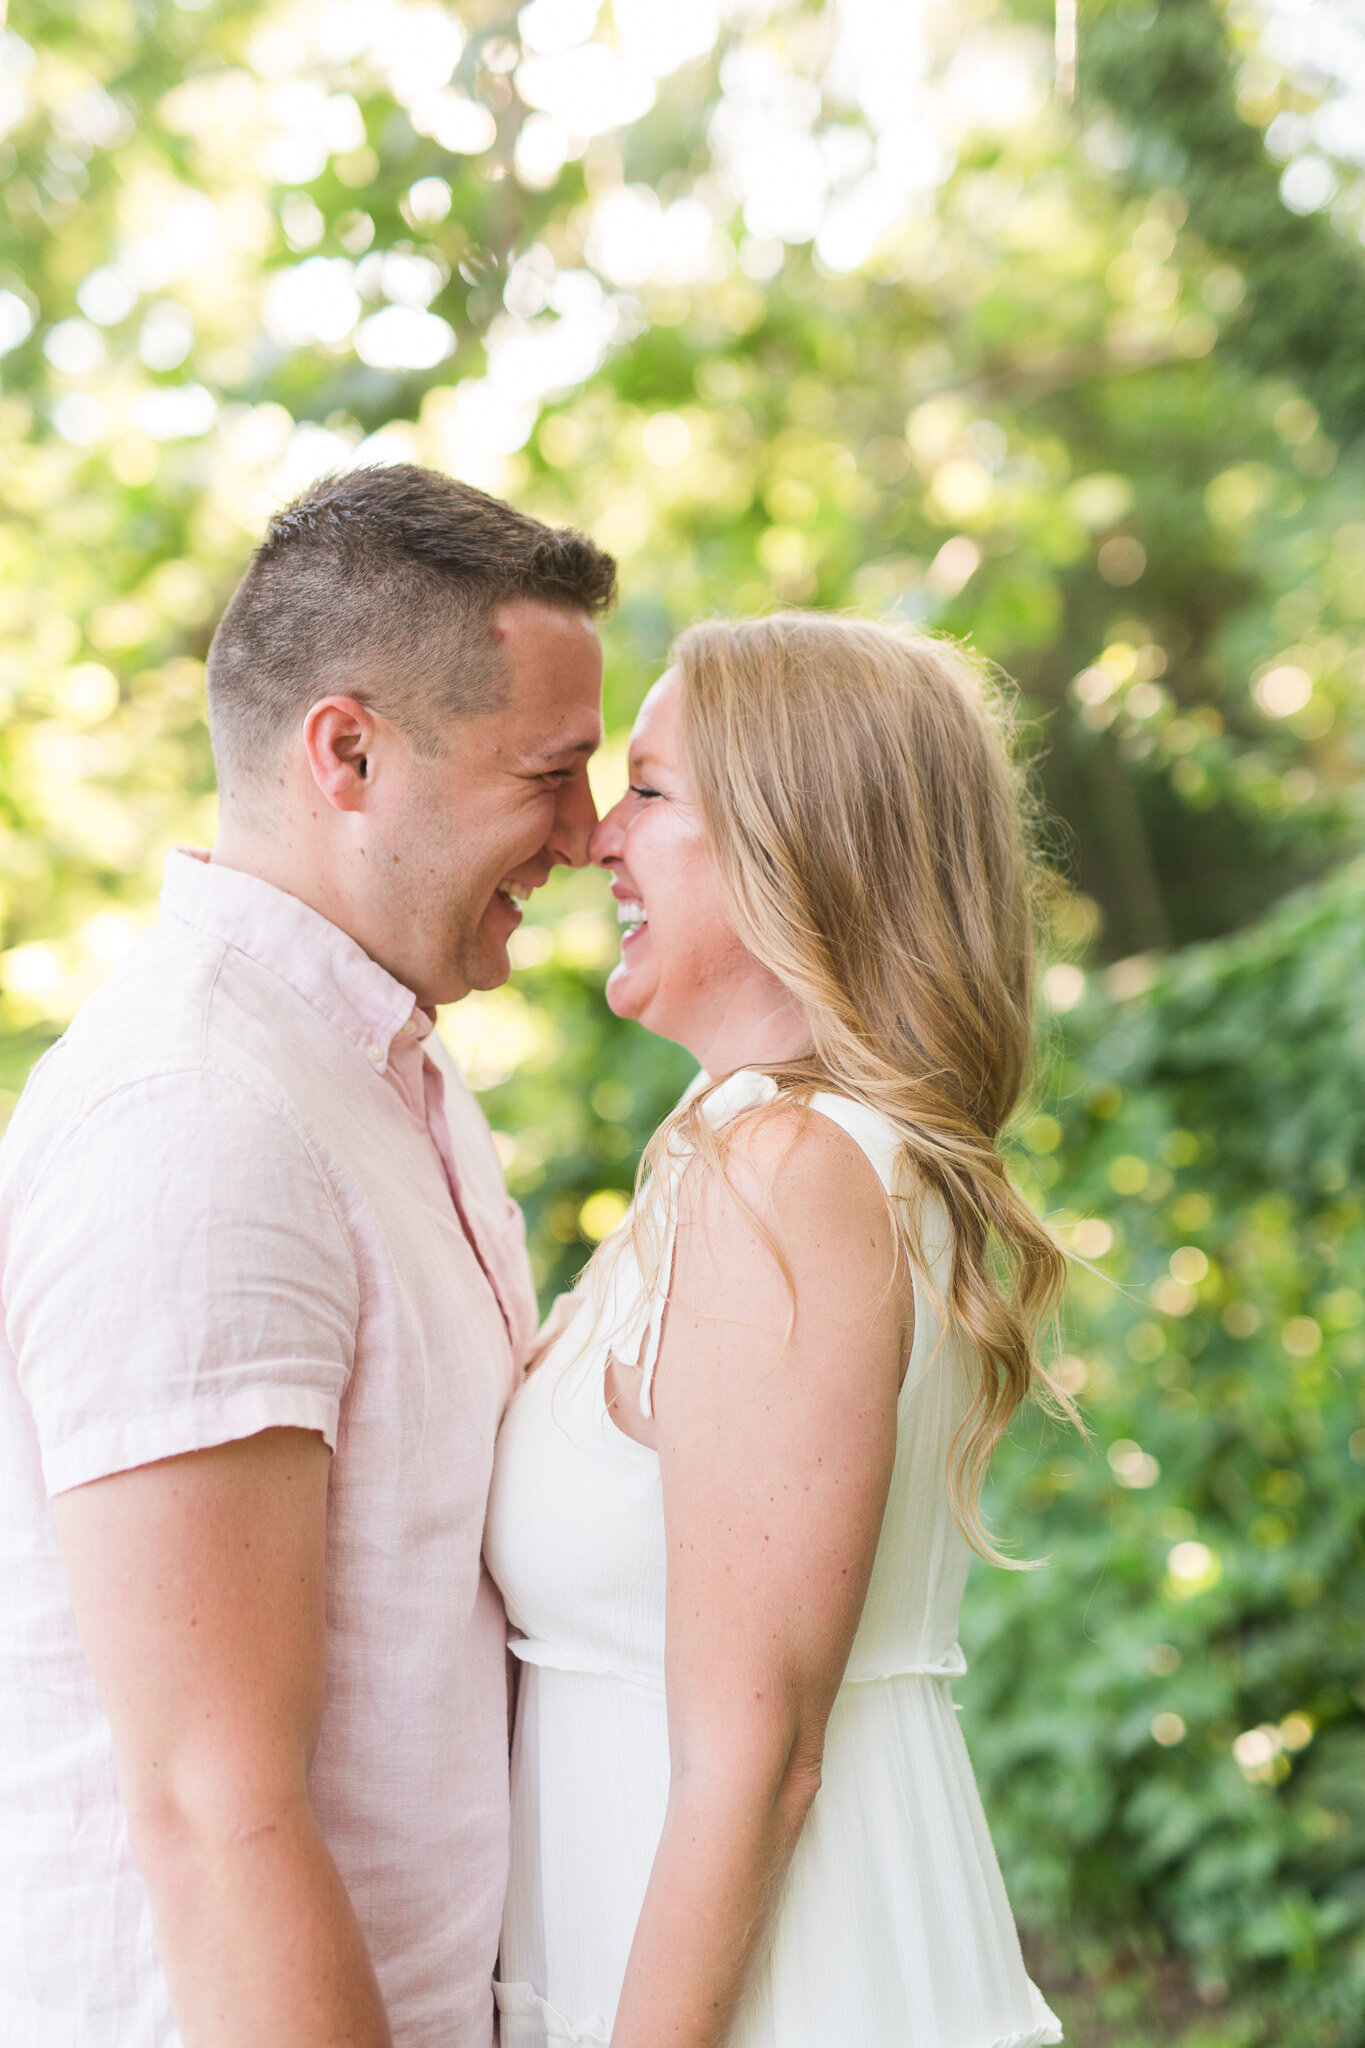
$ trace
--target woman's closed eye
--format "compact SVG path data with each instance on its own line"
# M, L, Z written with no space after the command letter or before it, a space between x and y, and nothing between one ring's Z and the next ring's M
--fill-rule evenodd
M663 797L663 792L649 786L632 783L628 785L630 793L643 800Z

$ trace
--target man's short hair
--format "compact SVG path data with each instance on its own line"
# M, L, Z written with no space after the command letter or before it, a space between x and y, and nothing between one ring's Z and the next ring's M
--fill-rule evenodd
M598 616L615 596L615 561L581 533L546 525L495 498L438 472L408 464L361 469L324 478L273 518L219 625L208 656L208 704L214 753L225 789L275 765L286 736L316 699L335 692L354 696L398 724L421 751L440 750L442 727L496 706L506 689L506 664L490 629L494 608L513 600L533 600Z

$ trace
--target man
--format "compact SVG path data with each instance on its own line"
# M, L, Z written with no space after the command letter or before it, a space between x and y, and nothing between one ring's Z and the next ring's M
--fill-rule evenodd
M535 1311L522 1237L481 1115L431 1033L434 1006L503 982L519 903L559 863L582 865L595 816L585 766L600 737L601 653L593 622L614 594L610 557L451 480L409 465L326 480L275 520L220 624L209 658L210 724L223 801L214 853L169 856L161 921L38 1066L0 1152L0 2041L24 2048L487 2048L507 1843L505 1627L479 1554L495 1430Z

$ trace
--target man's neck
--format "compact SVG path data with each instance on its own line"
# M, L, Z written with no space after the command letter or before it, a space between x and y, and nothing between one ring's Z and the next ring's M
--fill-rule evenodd
M287 834L257 832L224 818L209 857L213 864L247 874L296 898L347 935L373 957L372 950L345 895L327 875L328 862L310 858L291 842Z

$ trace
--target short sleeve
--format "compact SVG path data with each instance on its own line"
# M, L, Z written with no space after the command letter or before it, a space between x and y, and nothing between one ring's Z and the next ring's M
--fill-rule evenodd
M22 1391L35 1417L48 1492L56 1493L117 1471L289 1425L317 1431L335 1448L341 1399L353 1364L359 1301L357 1267L325 1179L299 1133L284 1114L243 1082L199 1070L134 1082L100 1103L46 1160L8 1236L4 1276L5 1324Z

